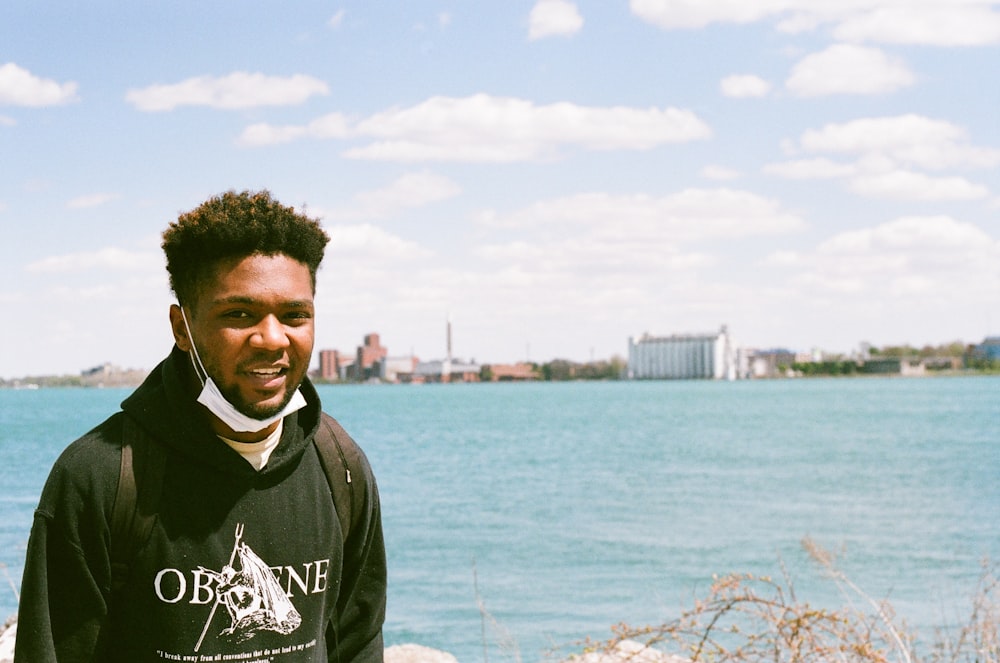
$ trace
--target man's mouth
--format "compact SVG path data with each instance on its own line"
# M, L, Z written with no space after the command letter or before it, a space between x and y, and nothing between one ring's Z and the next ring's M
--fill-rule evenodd
M252 379L262 388L266 388L280 386L287 371L287 367L260 367L245 370L244 373Z
M274 376L278 375L285 370L281 368L276 367L272 368L265 368L251 369L249 373L256 376L267 377Z

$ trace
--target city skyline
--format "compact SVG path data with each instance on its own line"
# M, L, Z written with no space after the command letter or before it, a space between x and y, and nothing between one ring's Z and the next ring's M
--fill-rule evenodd
M106 0L78 7L14 1L0 5L0 228L0 302L7 313L0 335L0 378L81 370L107 362L150 369L170 350L169 291L158 235L178 214L227 189L270 189L278 199L318 218L333 239L318 277L316 349L350 348L376 328L389 345L428 359L443 355L444 320L454 321L454 355L501 363L624 356L629 335L707 332L727 323L739 346L848 353L866 341L876 346L975 343L1000 332L1000 129L997 92L983 81L1000 54L1000 0L862 0L840 4L798 0L634 0L617 3L552 0L469 5L433 0L389 6L358 2L177 3L160 8Z
M999 337L988 336L980 339L956 339L938 344L925 343L872 345L866 341L861 341L853 347L841 352L828 351L815 346L807 348L790 348L777 345L748 346L735 344L732 349L737 352L756 354L788 353L815 361L834 359L850 360L863 356L869 352L908 347L919 351L928 348L944 348L957 342L967 349L991 341L995 343ZM622 351L603 356L592 355L586 358L573 358L558 354L548 357L529 358L525 357L502 361L472 356L452 356L454 362L466 362L482 366L504 364L533 364L539 366L549 363L569 361L580 365L595 364L618 360L627 362L629 354L629 341L643 341L645 334L626 338ZM146 373L155 366L125 365L112 359L106 359L95 364L77 369L68 367L48 373L32 372L16 375L0 375L0 381L13 381L43 377L69 377L109 371L113 373ZM361 342L341 347L315 347L310 362L310 373L319 374L323 371L323 353L339 354L341 359L353 364L358 350L368 342L369 337L375 337L377 343L381 344L381 333L370 331L363 334ZM419 355L406 351L393 351L389 345L379 346L383 352L382 359L389 360L411 358L422 363L444 362L449 358L446 338L438 354ZM675 330L657 334L649 333L647 338L708 337L730 332L724 324L719 331L682 331Z

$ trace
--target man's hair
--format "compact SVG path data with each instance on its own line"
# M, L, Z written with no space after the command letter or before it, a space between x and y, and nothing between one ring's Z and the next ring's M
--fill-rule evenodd
M314 291L317 271L329 239L317 221L281 204L267 191L237 193L232 190L208 200L189 212L182 214L163 233L162 247L166 256L171 288L181 304L195 301L200 287L211 276L220 262L255 255L285 255L306 265L309 270Z

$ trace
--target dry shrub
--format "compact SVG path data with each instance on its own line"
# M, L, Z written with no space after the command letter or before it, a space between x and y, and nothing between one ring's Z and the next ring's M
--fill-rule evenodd
M802 545L828 576L842 588L863 600L859 604L835 610L818 608L798 600L787 576L780 582L765 576L734 574L715 577L706 597L698 600L677 619L663 624L636 628L622 623L612 629L613 637L607 641L578 643L587 651L611 652L621 642L634 641L667 652L683 654L692 661L745 663L769 661L777 663L845 662L849 663L1000 663L998 581L989 564L985 563L969 620L948 637L939 632L924 658L918 657L916 644L887 601L873 600L837 568L836 556L807 537Z

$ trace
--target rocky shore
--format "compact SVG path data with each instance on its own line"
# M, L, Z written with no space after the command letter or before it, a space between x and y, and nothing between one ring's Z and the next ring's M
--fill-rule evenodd
M0 663L13 663L14 644L16 635L16 617L11 617L4 623L2 632L0 632Z
M660 652L633 641L623 641L609 652L591 652L570 657L562 663L691 663L688 659ZM456 657L450 653L415 644L405 644L386 647L384 658L385 663L458 663ZM6 621L0 634L0 663L13 663L14 644L16 636L16 617L11 617Z

